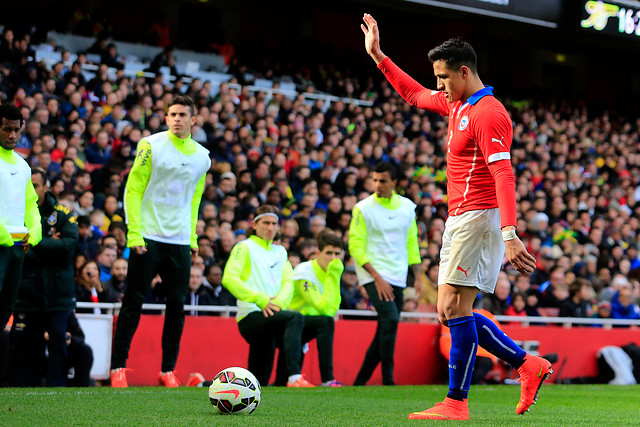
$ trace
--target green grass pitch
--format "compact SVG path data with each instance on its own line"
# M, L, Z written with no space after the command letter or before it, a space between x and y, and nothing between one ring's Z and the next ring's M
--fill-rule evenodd
M0 389L0 426L89 425L127 425L131 426L152 425L175 426L213 425L234 426L387 426L434 423L430 421L406 419L410 412L426 409L446 395L446 386L432 386L359 387L296 389L268 387L262 389L262 403L252 415L213 415L206 388L191 388L131 387L127 389L114 389L107 387L54 389L24 389L10 388ZM531 412L519 417L514 411L519 397L519 386L502 386L472 386L470 398L471 422L463 422L468 426L613 426L640 425L640 386L576 385L544 385L537 405L532 406ZM457 422L439 421L446 424L456 424Z

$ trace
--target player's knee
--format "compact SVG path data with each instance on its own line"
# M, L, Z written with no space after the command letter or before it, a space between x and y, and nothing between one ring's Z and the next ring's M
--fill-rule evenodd
M462 310L460 306L456 302L453 298L452 300L446 301L443 305L441 314L438 316L443 316L445 320L454 318L462 316Z

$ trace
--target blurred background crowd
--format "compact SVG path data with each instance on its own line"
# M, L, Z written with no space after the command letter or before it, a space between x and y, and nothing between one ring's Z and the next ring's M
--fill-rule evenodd
M439 253L446 214L446 119L411 107L390 87L372 63L363 71L325 62L319 57L304 66L251 56L250 61L227 40L210 40L207 48L224 59L223 80L210 81L184 71L189 67L176 59L168 21L159 18L147 28L145 42L162 49L149 58L144 69L132 75L124 72L132 58L118 52L113 28L79 11L69 17L78 32L96 38L87 50L75 51L57 43L38 27L13 26L5 21L0 44L0 97L18 106L26 123L17 150L33 166L47 171L53 195L77 216L80 236L75 259L78 301L120 302L126 283L127 260L126 227L122 205L124 185L140 139L165 129L166 106L177 93L191 96L197 104L197 121L191 136L210 151L213 163L207 178L197 229L200 255L193 264L188 303L199 305L234 305L233 297L221 286L221 273L233 245L246 236L254 210L265 202L279 207L283 215L279 242L287 248L293 266L315 254L314 236L328 226L347 242L352 206L373 192L369 169L383 159L399 167L397 192L416 202L425 291L421 296L408 288L405 297L405 311L434 311ZM497 315L640 318L640 259L638 253L640 217L640 118L630 110L608 110L596 103L537 95L526 97L502 96L514 123L512 158L517 180L518 233L538 262L533 276L521 276L505 262L495 295L480 295L476 305ZM341 309L369 309L367 298L358 287L352 260L346 252ZM147 302L162 302L162 277L157 277ZM59 52L60 61L39 61L37 51ZM495 82L497 96L501 98L500 81ZM421 82L433 87L433 77ZM270 82L263 90L258 82Z

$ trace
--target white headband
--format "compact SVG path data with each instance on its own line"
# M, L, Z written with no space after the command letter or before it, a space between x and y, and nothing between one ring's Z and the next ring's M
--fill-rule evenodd
M277 219L279 220L279 218L277 214L269 212L267 212L254 217L253 221L254 223L258 221L261 218L267 216L272 216Z

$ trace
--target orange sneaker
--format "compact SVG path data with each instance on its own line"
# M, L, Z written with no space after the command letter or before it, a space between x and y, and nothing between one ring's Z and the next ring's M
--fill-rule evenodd
M302 376L300 376L296 381L292 383L290 382L287 383L287 387L301 387L305 388L314 387L316 386L309 382Z
M197 372L190 374L190 378L186 384L186 386L195 387L201 386L205 379L203 375Z
M158 377L158 381L160 385L168 387L177 387L181 384L180 383L174 373L174 371L170 371L166 372L160 372Z
M110 375L111 387L118 388L127 388L128 386L126 375L126 368L111 369Z
M540 388L545 380L549 378L553 371L551 368L551 363L545 359L540 357L527 354L525 361L518 371L520 376L521 388L521 393L520 400L516 408L516 414L522 414L528 412L531 405L536 403Z
M422 411L409 414L408 419L448 420L469 420L469 413L467 399L460 401L446 397L443 402L438 403L432 408Z

